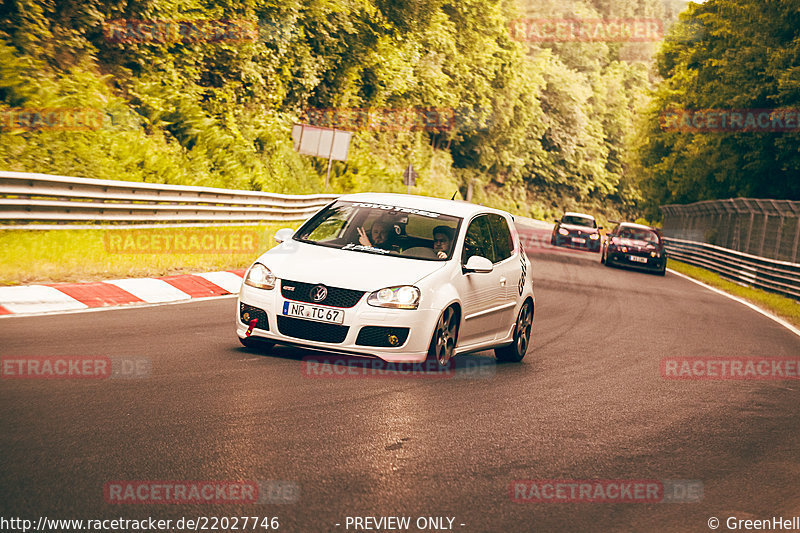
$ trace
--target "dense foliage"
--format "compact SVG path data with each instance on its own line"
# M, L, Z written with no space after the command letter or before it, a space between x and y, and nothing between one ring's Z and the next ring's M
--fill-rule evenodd
M328 162L297 154L292 148L291 125L311 109L450 109L454 118L448 128L364 130L356 133L347 162L333 164L332 189L338 192L365 190L404 191L400 174L410 161L420 174L415 192L448 197L455 192L518 212L542 216L575 206L633 213L640 199L627 148L638 108L653 80L649 60L657 43L573 42L525 43L511 36L511 22L524 17L654 17L669 21L684 0L538 0L525 7L512 0L121 0L7 0L0 8L0 109L93 108L105 115L102 127L86 130L0 126L0 168L102 178L240 188L290 193L320 192ZM154 38L158 28L143 31L140 23L127 25L119 20L176 22L234 21L242 32L234 39L194 35L184 38Z
M782 128L724 129L719 111L787 110L796 116L800 106L800 3L796 0L708 0L703 4L691 4L658 55L658 72L663 79L643 119L638 140L638 175L650 212L654 214L658 205L743 196L800 200L800 129L795 118L793 131L774 131ZM675 111L709 110L718 114L712 132L689 128L669 128L664 116ZM696 39L681 39L686 32L696 35Z

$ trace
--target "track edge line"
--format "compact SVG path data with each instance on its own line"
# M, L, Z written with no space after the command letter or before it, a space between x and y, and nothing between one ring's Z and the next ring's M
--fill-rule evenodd
M744 299L695 279L685 274L681 273L667 267L667 271L688 280L714 292L740 303L776 322L796 335L800 337L800 330L782 318Z

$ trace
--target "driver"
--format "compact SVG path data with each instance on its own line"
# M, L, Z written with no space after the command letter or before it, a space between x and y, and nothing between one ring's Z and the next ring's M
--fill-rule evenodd
M446 259L449 255L453 239L453 229L449 227L441 225L435 227L433 230L433 249L439 259Z
M394 235L393 226L388 220L382 219L378 219L373 223L368 237L366 230L361 227L357 228L359 236L359 243L364 246L387 250L396 250L397 247L391 242Z

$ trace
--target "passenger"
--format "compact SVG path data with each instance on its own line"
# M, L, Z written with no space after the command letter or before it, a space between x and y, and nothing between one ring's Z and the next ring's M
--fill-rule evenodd
M371 228L369 238L363 227L358 227L359 241L361 245L380 249L397 251L397 247L393 243L394 229L392 225L388 220L378 219L373 224Z
M440 225L435 227L433 230L433 249L439 259L446 259L449 255L453 240L453 229L447 226Z

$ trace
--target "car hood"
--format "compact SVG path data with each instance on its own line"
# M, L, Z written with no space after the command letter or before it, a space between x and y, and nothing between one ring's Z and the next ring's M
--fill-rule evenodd
M289 240L261 255L257 261L268 267L278 278L365 291L371 291L390 286L405 285L413 285L423 278L442 268L450 262L432 261L375 254L350 250L343 250Z
M658 248L656 245L647 241L616 237L613 243L619 246L624 246L636 248L654 250Z
M576 232L578 231L589 234L594 233L598 233L598 229L584 226L568 224L562 224L559 226L568 230Z

